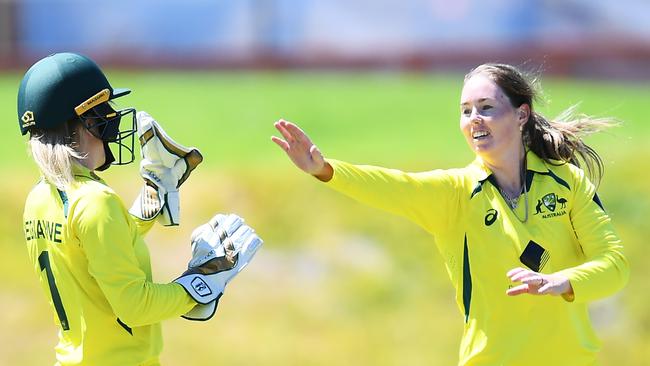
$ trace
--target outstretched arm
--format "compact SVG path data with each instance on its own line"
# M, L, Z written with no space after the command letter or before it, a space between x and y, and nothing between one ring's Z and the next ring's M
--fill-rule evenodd
M364 204L399 215L406 217L432 232L439 232L448 226L447 222L454 216L458 206L458 192L456 178L445 171L440 170L418 173L409 173L394 169L365 165L356 165L332 159L326 160L318 148L298 126L288 121L281 120L275 123L276 129L281 133L283 138L273 136L272 141L282 148L294 164L303 171L314 176L332 188Z

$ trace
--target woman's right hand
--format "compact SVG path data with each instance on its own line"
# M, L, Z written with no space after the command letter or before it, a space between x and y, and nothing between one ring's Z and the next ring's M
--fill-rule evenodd
M330 164L326 162L320 150L313 144L309 138L296 124L283 120L279 120L274 125L284 138L284 139L272 135L272 141L282 148L294 164L303 171L314 176L324 182L330 181L333 175L333 170Z

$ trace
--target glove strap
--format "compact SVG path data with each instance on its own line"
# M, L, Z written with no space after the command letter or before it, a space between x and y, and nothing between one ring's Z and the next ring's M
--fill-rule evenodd
M159 222L164 226L175 226L179 225L180 221L180 206L179 191L168 191L162 199L164 205L161 211L161 215L158 217Z

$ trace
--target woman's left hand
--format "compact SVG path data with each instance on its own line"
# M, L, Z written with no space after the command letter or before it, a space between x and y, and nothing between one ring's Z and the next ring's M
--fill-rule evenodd
M544 295L548 294L553 295L569 295L573 294L573 289L568 278L559 274L544 274L532 271L524 268L519 267L508 271L507 276L514 282L520 282L521 284L508 289L506 294L510 296L514 296L522 294Z

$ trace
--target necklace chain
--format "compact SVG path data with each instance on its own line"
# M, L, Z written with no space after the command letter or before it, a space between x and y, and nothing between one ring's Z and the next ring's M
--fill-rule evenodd
M499 186L499 190L504 199L510 208L515 209L517 208L518 204L518 200L519 198L522 194L524 190L522 184L522 187L516 196L510 197L511 196L500 187Z
M521 223L526 223L528 219L529 203L527 190L524 188L523 190L525 211L523 219L519 216L516 210L518 198L522 195L516 196L518 197L512 198L508 197L506 193L501 189L499 187L499 190L506 203L513 213Z
M498 189L500 193L507 205L520 222L526 223L528 219L529 204L528 199L528 193L526 187L525 177L525 173L527 169L527 162L524 156L524 164L521 177L521 188L519 192L515 197L510 197L500 186ZM524 219L520 218L516 211L518 205L518 201L523 192L524 197L525 209Z

